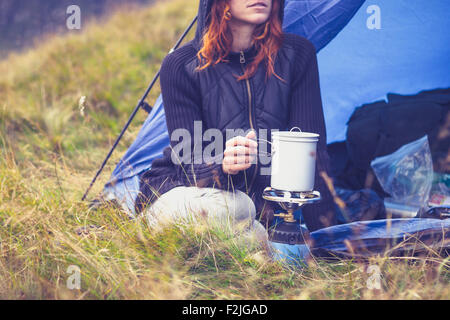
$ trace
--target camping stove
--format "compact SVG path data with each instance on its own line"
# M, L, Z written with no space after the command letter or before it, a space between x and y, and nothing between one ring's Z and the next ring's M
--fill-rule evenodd
M274 242L288 244L290 245L303 244L307 243L309 236L307 229L301 227L299 221L296 220L294 216L294 211L306 204L310 204L318 201L322 198L318 191L302 192L297 192L278 190L268 186L263 193L263 199L270 201L276 202L287 212L276 214L275 216L282 218L283 222L278 222L269 229L269 240Z

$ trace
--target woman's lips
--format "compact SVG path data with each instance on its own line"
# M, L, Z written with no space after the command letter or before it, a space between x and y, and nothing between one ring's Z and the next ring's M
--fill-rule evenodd
M255 3L251 5L247 6L250 7L259 7L264 8L268 6L264 3L262 2L258 2L256 3Z

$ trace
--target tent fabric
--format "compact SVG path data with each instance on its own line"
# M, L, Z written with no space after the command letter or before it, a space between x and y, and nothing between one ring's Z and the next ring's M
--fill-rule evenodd
M363 0L329 0L325 1L301 0L287 0L285 4L285 11L283 24L283 28L285 32L297 34L309 39L315 46L318 52L328 44L347 24L352 18L365 1Z
M391 254L399 254L414 249L416 253L426 252L428 249L422 246L426 245L431 249L435 249L437 252L450 251L450 243L447 238L450 234L450 219L443 220L433 219L411 218L413 219L389 219L369 221L362 221L325 228L312 233L313 245L311 249L314 254L323 256L354 257L361 257L387 253L390 249Z
M387 93L410 95L425 90L450 87L450 34L448 30L448 13L450 9L450 1L432 0L427 1L417 0L377 0L364 3L349 23L318 55L318 60L321 83L321 88L327 132L328 143L346 139L346 124L355 107L381 100L386 100ZM372 23L379 13L380 29L372 29Z
M153 160L162 157L163 151L169 144L169 139L161 95L157 100L155 104L143 125L134 142L127 151L114 170L109 181L105 186L103 192L103 197L107 200L116 200L130 216L134 216L135 212L134 208L135 200L139 192L140 186L140 175L149 169Z
M294 264L301 264L312 255L316 257L333 258L365 258L376 255L400 256L406 253L411 253L415 255L429 254L432 249L436 254L447 255L450 251L450 242L448 238L450 234L450 219L445 220L412 218L414 219L388 219L369 221L362 221L325 228L311 233L312 245L309 247L305 245L290 245L271 242L271 249L273 257L277 260L282 260Z
M134 214L134 201L139 190L139 175L151 168L152 161L162 156L163 149L170 144L166 126L162 99L159 97L136 139L119 162L109 181L105 186L103 193L106 199L115 199L122 203L123 208L132 215ZM318 51L330 42L345 26L351 19L365 0L324 0L320 1L312 0L287 0L285 4L284 21L283 29L287 32L298 34L307 38L313 43Z

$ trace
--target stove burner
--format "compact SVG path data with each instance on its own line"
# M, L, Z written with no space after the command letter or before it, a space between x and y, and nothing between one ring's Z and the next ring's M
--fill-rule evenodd
M302 244L307 244L309 239L309 233L307 229L302 227L299 223L295 222L289 222L283 221L283 222L276 224L269 229L269 240L275 242L287 244L291 245Z
M270 201L285 203L292 203L303 204L312 202L319 201L321 197L319 192L317 191L298 192L286 191L275 189L267 186L263 193L263 198Z
M275 242L292 245L297 244L306 244L309 239L309 233L307 229L301 227L299 223L295 218L293 214L295 210L303 205L320 201L321 197L319 191L301 192L293 192L274 189L268 186L263 193L263 198L269 201L277 202L287 212L285 213L276 214L275 216L283 218L282 222L277 223L269 229L269 240Z

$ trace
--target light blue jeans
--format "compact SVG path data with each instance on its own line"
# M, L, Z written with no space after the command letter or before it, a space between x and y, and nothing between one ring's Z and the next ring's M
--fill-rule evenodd
M255 206L252 200L244 193L238 190L231 192L218 189L180 186L173 189L162 195L157 201L144 211L144 214L149 226L156 229L168 223L200 223L205 222L210 226L216 226L234 232L252 234L265 248L267 245L268 237L265 229L259 222L255 220L256 212Z

